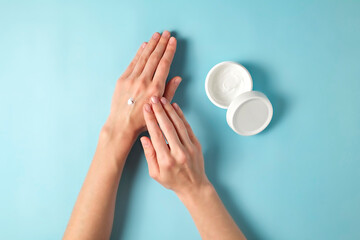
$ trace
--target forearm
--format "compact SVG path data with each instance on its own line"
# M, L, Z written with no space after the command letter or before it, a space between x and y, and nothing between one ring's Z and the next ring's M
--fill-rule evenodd
M167 30L161 35L155 32L149 41L142 44L134 58L121 76L117 80L111 106L109 117L102 131L97 149L95 155L72 213L64 238L67 239L108 239L111 231L115 206L116 195L123 168L128 154L138 134L145 129L145 124L144 119L141 113L145 103L148 103L151 96L164 96L170 103L181 80L179 77L175 77L165 84L176 49L176 40Z
M69 223L63 239L109 239L112 226L115 205L116 195L123 168L128 154L136 138L132 133L120 132L114 137L111 133L106 130L102 130L96 152L81 190L72 213Z
M242 240L246 239L226 209L213 186L210 184L200 189L186 195L179 196L180 200L182 201L189 211L201 235L202 239L207 240L212 239L235 240Z

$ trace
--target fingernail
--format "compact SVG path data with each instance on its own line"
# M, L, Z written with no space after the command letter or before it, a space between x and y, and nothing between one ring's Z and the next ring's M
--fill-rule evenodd
M157 32L155 32L152 37L153 39L157 40L159 38L160 34Z
M169 37L170 36L170 32L166 30L166 32L165 30L162 34L163 37Z
M176 41L175 37L171 37L169 41L169 44L174 44Z
M145 110L150 113L152 112L151 106L150 105L146 103L144 106Z
M174 82L175 82L176 85L179 85L182 80L179 76L178 78L176 78Z
M148 142L143 138L140 138L140 140L143 146L146 147L148 146Z
M174 103L172 104L175 109L178 110L179 110L179 107L177 103Z
M153 96L152 98L151 96L151 101L155 104L159 103L159 99L155 96Z
M167 99L164 97L163 97L159 100L163 103L161 104L166 104L167 103Z
M144 49L147 44L147 42L145 42L141 45L142 49L143 47Z

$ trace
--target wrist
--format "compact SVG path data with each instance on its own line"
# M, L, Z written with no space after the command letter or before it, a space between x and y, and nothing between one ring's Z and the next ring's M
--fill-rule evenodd
M210 182L206 182L199 187L190 189L186 192L176 193L179 198L187 208L190 208L195 205L200 204L201 200L208 199L212 196L217 194L215 189L211 183Z
M134 128L130 126L131 125L127 122L122 122L122 124L114 124L114 121L109 118L101 129L100 134L99 140L105 142L110 142L119 143L119 142L124 140L125 139L134 141L136 139L140 132L134 130Z
M106 155L106 159L112 160L121 168L122 168L126 160L128 154L133 145L137 138L137 134L129 129L121 128L116 128L110 125L105 124L100 131L98 144L96 152L103 155Z

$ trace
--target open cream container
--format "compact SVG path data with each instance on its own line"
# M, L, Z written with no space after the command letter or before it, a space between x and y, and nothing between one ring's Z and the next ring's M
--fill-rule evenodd
M273 109L269 100L262 92L252 91L253 87L252 77L245 67L240 64L234 62L226 61L227 62L222 62L214 66L207 75L205 83L205 88L207 96L213 104L221 108L227 109L226 119L229 126L238 134L246 136L254 135L264 130L271 121L273 113Z

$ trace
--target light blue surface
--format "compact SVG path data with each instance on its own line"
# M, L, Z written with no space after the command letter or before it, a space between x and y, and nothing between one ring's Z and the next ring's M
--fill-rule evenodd
M184 79L176 98L184 110L203 146L208 176L216 187L226 206L249 239L329 239L360 239L360 152L360 60L360 1L154 1L80 1L0 1L0 239L57 239L61 238L94 152L99 131L107 116L115 81L126 67L139 45L156 31L175 30L179 41L179 48L171 74L181 75ZM199 235L188 213L173 193L164 189L148 176L146 162L137 144L125 169L120 190L112 239L200 239ZM237 61L247 67L253 77L255 90L263 91L272 100L275 117L266 131L254 137L243 137L235 134L226 124L225 111L212 105L205 95L204 80L209 69L215 64L225 60Z

